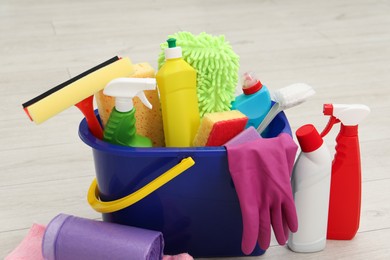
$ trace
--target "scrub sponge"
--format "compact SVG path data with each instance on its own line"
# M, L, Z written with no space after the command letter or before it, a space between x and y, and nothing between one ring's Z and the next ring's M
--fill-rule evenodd
M233 110L229 111L219 112L205 114L201 121L200 126L194 140L194 146L221 146L241 132L243 131L248 120L248 118L244 114L237 110Z
M231 107L231 103L235 98L235 91L238 81L239 59L238 55L233 51L231 46L225 39L223 35L216 37L204 32L196 36L188 32L179 32L167 38L176 38L176 44L182 48L183 59L193 67L197 72L197 90L199 110L200 116L203 117L205 113L229 111ZM168 47L166 42L161 44L161 52L158 61L159 68L164 64L165 60L164 50Z

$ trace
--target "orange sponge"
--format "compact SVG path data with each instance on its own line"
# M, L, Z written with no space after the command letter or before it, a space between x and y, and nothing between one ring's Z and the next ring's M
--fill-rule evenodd
M248 119L244 114L237 110L233 110L231 111L217 112L205 114L201 121L200 126L193 142L194 146L221 146L234 137L242 131L243 131L248 120Z

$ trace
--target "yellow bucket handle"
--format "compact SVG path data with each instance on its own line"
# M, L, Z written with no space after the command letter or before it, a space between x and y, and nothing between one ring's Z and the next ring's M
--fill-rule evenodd
M143 187L125 197L116 200L110 201L101 201L99 197L99 192L96 177L92 182L89 189L87 198L90 205L95 211L102 213L109 213L121 210L139 201L170 181L195 164L194 160L190 157L184 159L178 164L173 167Z

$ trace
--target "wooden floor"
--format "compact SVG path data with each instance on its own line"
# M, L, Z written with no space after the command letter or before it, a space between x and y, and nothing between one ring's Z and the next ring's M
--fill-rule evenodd
M129 56L133 62L148 62L156 69L159 46L171 33L184 30L197 34L204 31L216 35L224 34L240 57L240 73L250 70L257 72L262 82L272 90L297 82L306 82L314 87L317 94L305 103L286 112L294 131L303 124L312 123L321 131L328 119L322 115L322 103L364 103L372 109L371 115L360 125L363 184L361 223L358 235L351 241L328 241L326 249L322 252L313 254L295 254L274 241L264 256L245 259L390 259L390 140L389 136L390 116L390 0L330 0L322 1L300 0L255 0L247 1L227 0L221 1L199 0L183 1L77 0L1 0L0 5L0 249L0 259L4 258L22 239L34 222L45 224L60 212L97 219L101 216L92 210L86 202L86 192L95 173L91 151L78 137L78 125L83 116L73 107L38 126L30 122L22 109L21 104L50 88L115 55ZM337 126L326 140L333 151Z

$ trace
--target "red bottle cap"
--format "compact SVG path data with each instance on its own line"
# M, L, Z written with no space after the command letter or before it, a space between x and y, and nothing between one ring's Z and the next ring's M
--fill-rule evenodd
M323 140L318 132L315 127L311 124L308 124L301 127L296 131L296 135L302 151L306 153L315 151L316 150L323 144Z
M263 85L262 84L259 80L253 85L253 86L245 88L242 89L244 94L246 95L250 95L255 93L261 89Z

